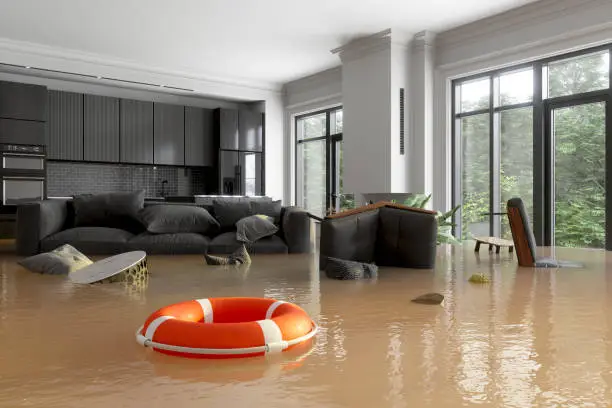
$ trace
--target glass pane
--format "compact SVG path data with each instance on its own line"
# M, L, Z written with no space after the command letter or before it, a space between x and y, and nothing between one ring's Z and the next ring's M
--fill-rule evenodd
M298 167L298 179L301 196L301 201L300 206L315 215L321 217L325 216L326 210L326 140L318 140L298 144L298 155L297 159Z
M342 109L340 109L330 113L330 132L332 135L342 133L343 129L343 113Z
M555 97L605 89L609 87L609 56L607 51L554 62L548 64L548 94L543 97Z
M555 199L554 212L554 242L555 246L574 247L605 248L605 240L605 103L601 102L570 107L554 110L552 114L554 149L554 195Z
M533 231L533 107L503 111L499 113L500 139L500 207L498 212L505 213L495 218L501 221L501 236L506 239L512 240L512 236L508 221L506 203L510 198L519 197L523 200L530 216L531 226Z
M297 139L300 140L312 138L321 137L326 135L326 115L326 113L319 114L298 119L297 122Z
M461 131L462 163L462 236L468 239L471 235L478 236L489 236L489 207L490 201L489 184L490 180L489 161L489 114L483 114L463 118L458 120L458 127Z
M490 81L488 77L487 78L466 82L459 84L456 89L459 101L459 107L458 112L468 112L486 108L489 108Z
M4 178L4 205L16 205L24 203L42 200L44 195L44 180L22 179L12 179Z
M4 169L27 169L44 170L44 158L38 158L18 156L6 156L2 159L4 160Z
M257 195L256 186L256 180L254 179L245 179L245 195L248 196L253 196Z
M499 82L500 99L499 104L502 106L527 102L533 101L533 69L529 67L529 69L517 71L500 75Z

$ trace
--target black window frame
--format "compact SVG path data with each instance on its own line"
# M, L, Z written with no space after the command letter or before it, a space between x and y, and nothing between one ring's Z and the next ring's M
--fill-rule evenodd
M300 184L298 181L298 149L300 145L308 142L326 140L326 146L326 213L331 207L336 205L335 201L339 197L339 192L335 191L336 187L335 178L337 173L336 162L336 153L334 148L335 143L343 141L343 132L331 134L331 113L344 110L342 105L336 105L336 106L297 115L294 116L294 132L295 144L294 153L295 195L295 202L298 203L298 187ZM326 119L325 135L299 140L298 137L298 124L299 120L314 116L325 114Z
M553 174L551 165L552 143L551 139L550 120L547 116L551 109L595 102L606 102L606 150L605 154L606 166L606 199L605 210L606 251L612 250L612 43L610 43L509 66L451 80L451 199L453 208L462 203L462 176L463 172L460 142L456 124L458 119L480 114L489 114L489 206L488 210L489 220L489 231L492 236L498 236L496 217L506 215L498 212L497 200L499 185L499 172L494 172L495 166L499 164L499 154L495 144L500 140L496 137L497 127L494 122L496 113L508 110L533 106L533 230L538 246L550 246L553 242L554 226L552 217L554 205L554 198L552 192L552 183L548 183ZM543 67L548 64L608 50L609 66L609 81L608 88L584 93L547 98L543 99ZM495 79L504 74L519 71L526 68L533 68L533 96L531 102L500 106L495 106L495 94L494 89ZM456 90L459 84L489 77L490 87L488 108L467 112L457 112L457 97ZM460 208L455 217L454 236L463 231L462 220L462 209Z

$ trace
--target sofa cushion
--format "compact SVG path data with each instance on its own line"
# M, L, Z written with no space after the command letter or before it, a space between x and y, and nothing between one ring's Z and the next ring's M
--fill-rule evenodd
M144 205L144 190L126 193L112 193L89 195L84 195L74 196L73 203L75 214L75 221L74 226L79 227L92 226L116 228L120 228L135 233L142 232L144 228L138 219L138 214Z
M257 253L261 254L266 253L288 253L288 248L284 241L277 235L273 235L261 239L254 243L248 245L248 249L249 253ZM216 254L230 254L244 244L236 239L236 232L225 232L212 239L209 248L209 253Z
M205 254L208 250L210 238L197 233L152 234L145 232L129 240L128 245L131 250L142 250L150 254Z
M18 261L18 264L31 271L43 274L67 274L75 271L93 263L90 259L70 245L66 244L50 252L41 253Z
M259 214L246 217L240 220L236 224L237 231L236 234L236 239L239 241L252 244L265 237L276 234L279 229L273 222L273 218Z
M282 204L281 200L273 201L265 201L261 200L257 201L255 200L250 202L251 209L250 214L257 214L266 215L272 218L275 224L279 224L281 216Z
M434 214L384 207L380 209L376 246L376 261L379 266L391 266L411 268L433 268L435 264L437 229L437 221Z
M320 246L321 262L320 267L324 270L327 257L332 257L351 260L359 262L370 263L375 260L375 253L377 234L379 222L379 209L375 210L359 213L345 217L333 219L325 219L321 224L321 233Z
M213 204L214 214L222 229L226 231L230 229L234 229L236 224L239 220L251 215L250 201L234 201L234 202L227 200L214 200Z
M128 250L127 242L133 237L132 233L121 229L102 227L77 227L56 233L46 238L41 241L41 251L49 251L68 243L80 251L87 254L113 254L123 252Z
M195 206L171 205L154 205L142 209L139 214L141 221L149 233L158 234L187 233L213 234L217 232L219 228L219 224L209 212L203 208Z

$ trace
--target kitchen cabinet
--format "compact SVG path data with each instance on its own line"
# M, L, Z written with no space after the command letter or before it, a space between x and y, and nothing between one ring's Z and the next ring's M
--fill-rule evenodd
M156 103L154 106L154 163L168 165L185 165L185 152L185 136L184 127L185 123L184 110L184 106Z
M0 81L0 118L9 119L26 120L43 122L47 120L47 88L44 86L3 81Z
M112 162L119 162L119 157L120 132L119 125L119 99L110 97L91 95L85 95L84 100L84 160L89 161Z
M48 159L66 160L83 160L83 94L68 92L49 90L48 97L47 136L46 140L47 148L47 155Z
M239 150L248 151L254 151L261 152L263 147L262 134L262 114L259 112L248 110L239 110Z
M4 119L0 118L0 143L14 144L43 145L45 144L45 132L46 134L45 122L31 121Z
M221 108L216 110L216 136L218 139L220 149L231 150L239 150L239 115L238 110Z
M214 166L216 155L214 140L213 136L214 132L213 125L213 110L194 107L185 107L185 166Z
M120 161L126 163L153 164L154 149L153 142L153 102L122 99L120 102Z

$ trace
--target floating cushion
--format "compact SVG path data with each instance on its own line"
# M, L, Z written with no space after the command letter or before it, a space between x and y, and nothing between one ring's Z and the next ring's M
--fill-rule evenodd
M327 260L325 270L327 277L334 279L346 280L363 279L376 278L378 273L378 267L374 264L351 261L330 257L328 257Z
M257 242L259 239L276 234L279 229L273 222L273 218L266 215L251 215L253 216L246 217L240 220L236 223L237 230L236 235L236 240L241 242L250 243Z
M75 271L93 263L89 258L70 245L66 244L61 246L50 252L43 253L18 261L18 264L31 271L43 274L67 274Z

